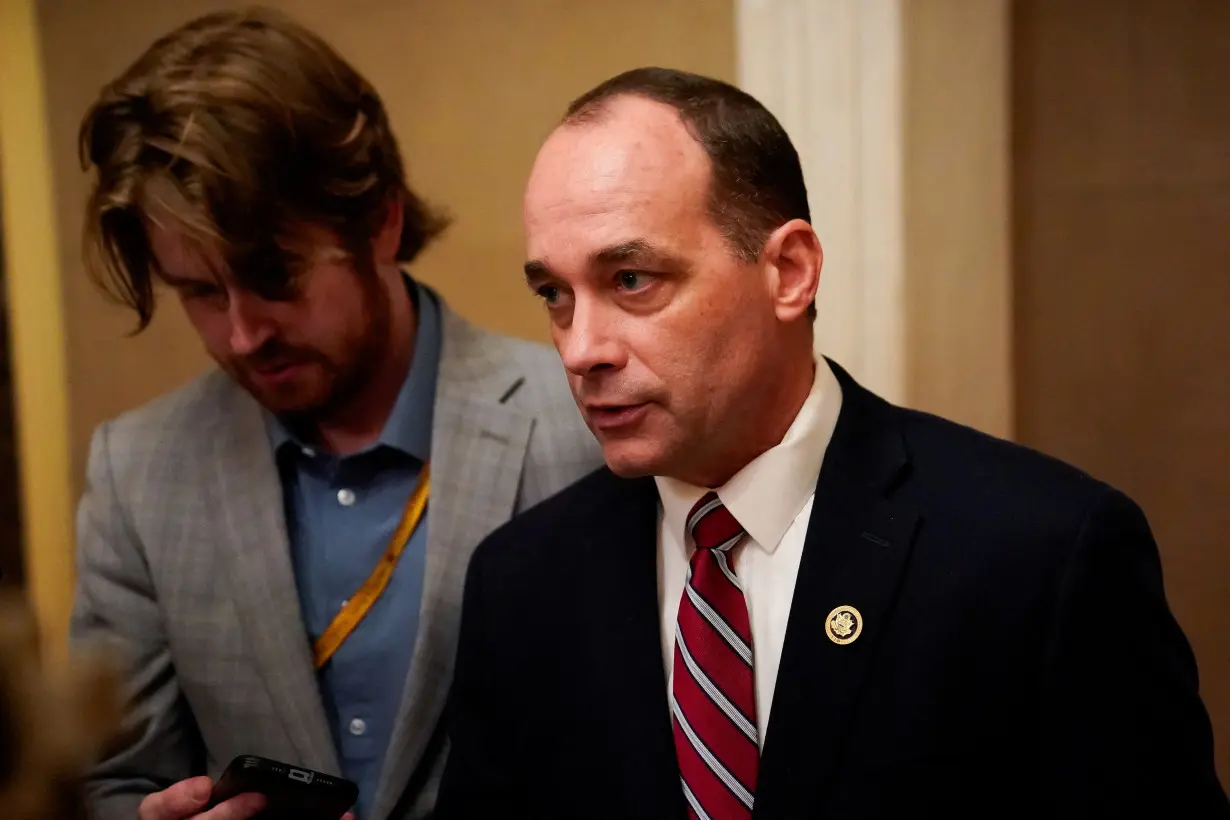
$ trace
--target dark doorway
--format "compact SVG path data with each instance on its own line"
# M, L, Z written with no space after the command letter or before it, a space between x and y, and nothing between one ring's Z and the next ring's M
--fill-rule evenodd
M8 284L2 233L0 236L0 584L24 585L24 572L18 464L14 422L12 364L8 327ZM4 214L0 211L0 226Z

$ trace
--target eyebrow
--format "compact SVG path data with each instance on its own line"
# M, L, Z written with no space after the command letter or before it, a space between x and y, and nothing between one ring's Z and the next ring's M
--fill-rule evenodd
M645 264L651 261L658 261L664 255L644 239L635 239L604 248L591 255L591 261L598 264L605 265L630 262L634 263Z
M159 270L156 271L157 278L167 285L173 287L194 283L192 277L185 277Z
M532 260L525 263L524 269L526 280L531 284L541 280L550 276L550 269L544 262L537 260Z
M222 279L218 278L208 278L189 275L185 276L177 273L171 273L161 270L156 270L156 276L164 285L173 289L178 289L200 287L223 287Z
M590 264L603 266L615 264L630 264L642 266L651 266L666 265L672 267L682 267L684 263L671 254L656 247L646 240L638 238L602 248L590 254L589 260ZM533 283L552 275L549 265L540 260L530 260L523 265L527 282Z
M175 274L168 273L164 271L158 271L158 277L167 285L173 287L186 286L202 284L213 284L211 281L189 276L182 276Z

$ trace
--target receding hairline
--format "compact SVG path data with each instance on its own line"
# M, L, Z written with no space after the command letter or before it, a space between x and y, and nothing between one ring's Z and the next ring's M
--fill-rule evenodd
M601 127L611 124L620 113L617 109L620 105L635 101L646 103L652 108L661 111L670 122L682 128L687 137L685 144L696 150L695 156L704 172L707 195L712 194L716 182L714 161L698 129L677 106L636 90L621 91L593 100L588 104L565 116L548 135L542 146L546 148L555 136L567 131Z
M639 98L669 108L705 156L708 169L708 214L736 254L746 261L757 259L773 229L792 219L812 219L797 151L781 123L761 101L732 83L688 71L646 65L617 74L574 99L565 110L559 128L607 121L623 100Z
M688 133L692 140L703 146L700 135L679 106L656 97L650 93L634 89L618 91L586 102L575 110L570 110L561 119L555 130L567 127L580 127L607 124L616 116L615 110L620 104L635 100L643 102L670 112L673 117Z
M560 126L579 125L604 122L610 118L612 105L616 101L634 97L654 102L669 107L674 107L653 98L645 94L630 90L621 90L610 95L597 98L586 102L574 110L570 107L561 119Z

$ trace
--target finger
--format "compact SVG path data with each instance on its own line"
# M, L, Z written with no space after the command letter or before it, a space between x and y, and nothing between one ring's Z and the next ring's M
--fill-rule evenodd
M201 811L208 802L213 782L207 777L197 777L178 782L162 791L151 794L143 799L138 809L138 820L183 820L191 817Z
M196 816L193 820L249 820L265 808L266 800L263 795L252 793L248 793L239 795L220 804L204 814Z

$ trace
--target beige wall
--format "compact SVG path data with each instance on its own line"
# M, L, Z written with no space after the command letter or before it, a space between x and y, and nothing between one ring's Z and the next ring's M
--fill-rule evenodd
M1013 437L1012 399L1013 395L1009 194L1009 13L1007 0L907 0L903 5L903 96L902 151L904 234L905 403L1001 437Z
M559 0L350 0L285 0L273 3L321 32L378 86L391 113L415 188L456 215L456 223L442 243L423 258L416 272L463 314L487 327L525 337L545 339L545 324L521 277L520 190L539 142L569 99L611 74L637 65L663 64L734 80L735 62L731 3L711 0L638 0L566 2ZM75 137L79 119L104 80L123 69L154 37L194 15L215 8L246 4L193 0L58 0L40 5L60 227L66 309L74 477L78 488L91 432L98 423L185 380L207 364L178 309L172 302L143 337L125 338L132 319L100 298L82 271L78 240L87 179L76 166Z
M807 181L813 223L826 252L817 301L817 348L837 361L865 386L893 402L937 413L996 435L1011 436L1011 282L1009 260L1007 70L1009 0L741 0L736 5L740 82L780 119L798 149Z
M1230 76L1230 4L1216 0L1021 0L1016 4L1015 35L1016 204L1017 406L1019 439L1086 468L1130 493L1145 509L1160 544L1168 595L1198 657L1203 695L1214 722L1221 783L1230 785L1230 560L1225 544L1230 525L1230 380L1226 379L1230 351L1230 231L1230 109L1226 105L1226 78Z

